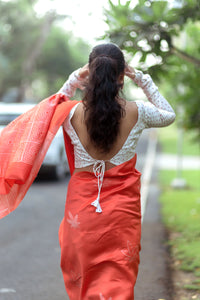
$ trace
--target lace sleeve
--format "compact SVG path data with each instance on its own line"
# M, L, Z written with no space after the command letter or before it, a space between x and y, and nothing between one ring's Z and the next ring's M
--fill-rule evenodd
M135 76L134 81L138 86L142 88L149 101L149 102L142 101L143 103L143 122L145 123L145 127L163 127L171 124L175 119L175 113L173 109L166 99L160 94L157 87L154 83L150 76L151 75L145 74L145 75L140 71L136 71L136 75Z
M79 76L79 71L81 69L79 69L75 71L74 71L69 77L67 81L66 81L62 87L57 93L62 93L66 95L66 96L70 98L74 96L75 93L77 88L81 89L82 90L84 89L83 84L83 78L82 80Z

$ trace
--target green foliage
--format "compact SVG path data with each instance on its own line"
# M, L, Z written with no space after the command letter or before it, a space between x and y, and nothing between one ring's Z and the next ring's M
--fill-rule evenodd
M164 153L175 154L177 153L177 141L179 133L176 124L172 124L171 126L163 128L159 130L159 139L162 145L162 150ZM193 129L193 131L183 131L182 152L183 155L188 155L199 156L200 154L200 141L196 140L196 133Z
M16 99L19 103L24 98L41 99L57 91L63 84L67 77L75 68L79 67L86 62L86 52L88 56L88 47L81 39L75 40L71 32L67 32L59 26L59 21L66 17L55 12L47 12L44 16L39 16L35 10L34 5L38 0L18 0L0 1L0 95L0 99L4 97L10 90L14 88L16 92ZM76 47L79 47L79 51L83 49L82 54L78 57Z
M164 221L169 230L175 234L171 235L175 237L170 241L172 253L175 260L177 260L181 269L186 271L198 272L200 265L200 225L199 221L200 217L200 188L199 184L200 180L200 171L184 171L183 176L186 180L189 186L188 190L174 190L169 187L171 182L175 177L175 171L161 171L161 180L163 191L161 198L162 208L162 212L164 219Z
M192 284L190 285L184 285L184 288L188 290L196 291L200 290L200 285Z
M196 128L200 138L200 101L199 97L200 91L199 79L200 75L200 41L199 37L200 23L200 3L198 0L176 1L173 6L169 1L140 0L138 4L134 5L135 1L128 1L123 6L119 0L119 5L115 5L109 0L110 5L110 9L105 10L106 21L109 27L104 37L119 45L120 47L138 58L138 63L137 67L145 71L147 68L153 79L163 83L169 82L168 88L165 92L167 98L185 107L184 122L184 127L188 129Z
M39 30L39 25L34 15L34 11L28 6L28 1L10 1L8 2L0 1L0 52L2 64L0 64L0 73L4 75L1 76L0 85L0 95L4 94L6 88L18 85L21 81L23 76L21 68L23 60L27 55L30 51L30 49L33 45L33 43L30 43L30 34L31 36L31 40L35 41L35 37Z
M73 38L72 33L68 33L62 29L56 26L52 26L50 33L43 47L40 55L37 62L37 69L48 76L44 76L44 80L48 87L48 94L52 94L56 92L63 84L70 73L81 66L86 63L86 59L88 56L88 47L82 40ZM81 49L81 55L79 54Z

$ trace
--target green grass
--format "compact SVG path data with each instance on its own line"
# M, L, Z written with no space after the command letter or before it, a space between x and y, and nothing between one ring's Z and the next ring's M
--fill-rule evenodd
M165 153L176 154L177 150L177 146L178 130L176 124L171 125L171 126L159 129L159 139L162 145L162 151ZM194 155L196 156L200 155L200 143L197 142L197 139L195 142L195 132L191 131L189 131L183 133L183 155Z
M200 171L195 170L191 171L183 171L183 178L187 180L188 188L184 190L175 190L170 187L171 182L175 176L175 171L160 171L160 177L163 194L161 195L162 211L163 219L166 226L170 231L176 233L176 238L174 238L170 241L173 257L179 261L180 267L182 270L196 272L195 275L200 275Z
M193 281L191 282L193 283L184 285L184 288L188 290L196 291L200 291L200 279L198 279Z
M177 262L177 266L182 270L186 272L192 272L192 278L197 278L186 285L183 284L183 289L198 292L200 289L200 170L192 170L182 171L182 177L187 181L187 188L183 190L176 190L171 187L172 180L177 177L176 170L164 170L160 172L160 182L162 189L162 194L160 198L162 206L162 214L165 225L170 233L170 239L169 243L173 260ZM176 154L177 150L177 143L178 131L176 125L173 125L159 130L159 140L162 146L162 152L165 153ZM192 132L184 132L183 139L183 155L193 155L197 156L200 155L200 144L194 141L195 134Z
M189 285L184 285L184 288L190 290L195 291L200 290L200 286L198 285L193 284Z

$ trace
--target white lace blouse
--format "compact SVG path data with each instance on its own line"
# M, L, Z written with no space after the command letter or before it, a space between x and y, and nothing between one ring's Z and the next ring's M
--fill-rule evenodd
M140 71L136 71L134 82L140 87L141 87L146 95L149 102L143 101L135 101L138 109L138 119L135 125L134 125L122 147L117 154L110 159L109 162L115 165L119 165L129 160L134 157L137 143L142 132L145 128L156 127L161 127L169 125L175 120L175 114L172 108L165 98L160 94L157 87L154 83L149 75L145 75ZM105 161L93 159L84 148L80 141L78 136L71 123L71 119L79 103L73 107L70 113L64 122L63 126L68 135L69 135L74 146L75 164L75 168L80 168L92 165L95 174L98 179L98 189L99 191L97 199L92 203L96 208L97 213L102 211L99 202L100 193L104 175L105 167ZM80 70L75 70L70 76L58 93L63 93L70 98L73 96L77 88L83 89L82 81L78 75Z

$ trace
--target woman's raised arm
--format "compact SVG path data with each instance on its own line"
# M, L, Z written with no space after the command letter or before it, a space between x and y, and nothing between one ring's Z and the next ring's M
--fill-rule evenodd
M138 86L142 88L149 101L149 102L142 101L143 105L143 121L146 127L161 127L169 125L174 121L176 116L174 110L166 99L161 95L152 79L149 74L144 74L140 71L137 71L132 68L128 66L125 71L125 75L132 79Z
M63 85L59 91L56 93L62 93L66 95L66 96L70 98L74 96L75 93L77 88L83 90L84 88L83 84L85 80L85 78L80 76L79 72L83 69L81 68L72 73L67 80Z

